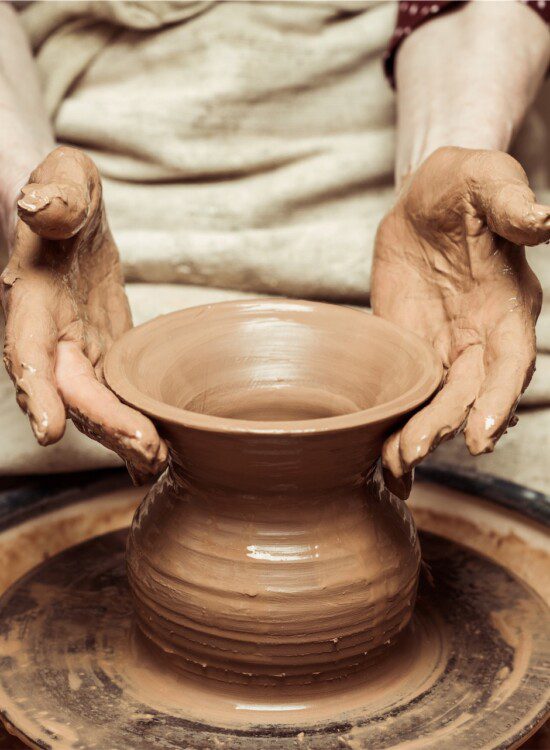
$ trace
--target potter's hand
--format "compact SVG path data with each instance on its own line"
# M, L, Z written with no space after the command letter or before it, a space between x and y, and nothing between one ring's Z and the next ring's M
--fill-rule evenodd
M375 313L411 330L431 342L441 357L447 373L444 386L428 405L411 418L404 427L385 441L383 463L397 478L412 468L440 443L464 428L466 442L471 454L489 453L513 420L515 408L535 369L535 324L541 305L541 287L526 261L523 245L534 245L550 239L550 207L536 204L523 169L513 158L502 152L444 147L434 152L404 185L395 206L380 225L376 242L372 284L372 305Z
M67 413L81 431L119 453L136 480L159 471L166 458L166 450L153 425L146 417L122 404L103 383L102 361L111 343L131 326L131 315L124 290L118 252L107 223L102 197L100 177L94 164L83 152L67 147L60 147L51 152L33 172L18 201L18 219L10 261L2 275L2 301L6 318L6 330L4 358L7 369L16 387L18 404L29 416L34 434L41 445L56 443L64 433Z

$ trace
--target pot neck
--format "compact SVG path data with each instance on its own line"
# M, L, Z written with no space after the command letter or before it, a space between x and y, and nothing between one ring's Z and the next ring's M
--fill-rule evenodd
M387 432L387 424L371 426L329 433L283 434L210 432L180 427L167 427L162 432L169 446L171 470L175 481L226 492L239 492L253 495L268 494L281 495L299 492L321 492L363 483L379 456L383 440Z

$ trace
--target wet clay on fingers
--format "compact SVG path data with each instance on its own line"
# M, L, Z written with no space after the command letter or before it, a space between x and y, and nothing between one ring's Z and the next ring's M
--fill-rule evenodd
M415 527L405 505L385 489L373 469L384 439L401 419L428 399L440 382L441 367L434 352L422 341L384 321L351 309L292 300L255 300L198 307L162 317L128 332L111 349L104 364L107 383L122 400L151 417L169 446L169 469L151 490L135 516L129 536L127 556L128 575L141 630L179 670L233 683L300 684L342 676L364 665L377 650L392 643L410 620L415 598L420 557Z
M80 430L121 454L136 478L161 470L167 452L150 420L120 403L104 384L102 370L104 356L112 342L131 326L130 311L124 290L118 252L107 223L99 174L90 158L74 148L58 147L33 172L18 201L18 218L10 260L2 275L2 300L6 319L5 364L16 387L18 404L28 414L37 440L44 445L56 442L64 433L66 417L70 416Z
M499 438L514 421L514 410L535 369L535 324L541 305L541 286L527 263L523 245L534 245L550 239L550 207L537 204L522 167L508 154L494 151L479 151L448 147L436 150L404 184L394 208L381 223L376 239L371 298L375 313L413 331L432 344L441 357L446 371L446 383L431 403L388 440L383 451L384 464L397 478L410 470L441 442L464 429L467 446L473 454L491 451Z

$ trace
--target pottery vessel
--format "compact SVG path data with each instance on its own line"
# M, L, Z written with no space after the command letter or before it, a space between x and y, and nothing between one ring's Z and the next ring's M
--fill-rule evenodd
M272 684L282 681L300 683L333 678L361 667L400 633L409 621L414 605L420 560L416 530L407 506L383 488L375 470L384 438L433 394L441 380L441 366L431 347L413 335L364 312L338 306L294 300L264 299L200 306L161 317L128 332L111 348L104 367L108 384L121 399L151 417L169 446L170 466L148 493L133 519L127 547L127 571L141 631L180 669L227 681Z

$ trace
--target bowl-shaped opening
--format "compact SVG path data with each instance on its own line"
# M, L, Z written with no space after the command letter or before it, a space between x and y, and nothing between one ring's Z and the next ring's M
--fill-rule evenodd
M105 372L110 387L125 401L155 418L213 429L321 429L351 426L405 413L426 400L440 383L441 366L432 348L415 336L387 322L366 313L341 306L284 299L262 299L222 303L191 308L161 317L129 331L113 346L106 359Z

